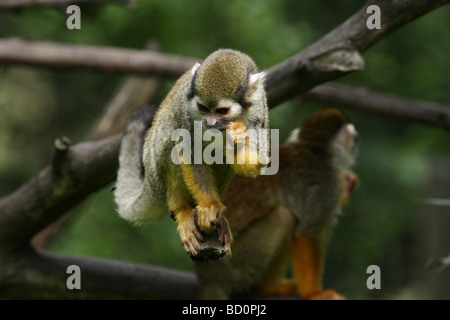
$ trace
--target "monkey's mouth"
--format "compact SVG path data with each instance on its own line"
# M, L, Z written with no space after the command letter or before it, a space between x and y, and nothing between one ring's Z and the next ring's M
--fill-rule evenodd
M207 130L214 129L219 130L221 132L225 131L227 129L226 125L215 125L211 126L207 126L206 128Z

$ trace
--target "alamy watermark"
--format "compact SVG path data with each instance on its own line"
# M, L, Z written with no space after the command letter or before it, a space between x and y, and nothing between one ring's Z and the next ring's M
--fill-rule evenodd
M381 29L381 11L379 6L375 5L371 5L367 7L366 12L368 14L372 14L367 18L366 23L367 28L371 30L374 29Z
M66 27L70 30L77 29L81 29L81 10L79 6L75 5L71 5L67 7L66 12L66 13L71 15L66 19Z
M193 138L190 131L186 129L177 129L172 132L171 140L177 142L171 153L171 160L178 165L182 162L188 164L234 164L234 160L238 164L256 164L259 162L267 167L259 172L263 175L273 175L277 173L279 168L279 129L248 129L243 133L239 133L239 139L235 142L232 137L236 134L236 130L228 129L222 131L215 129L211 129L203 130L203 126L202 121L194 121ZM269 136L271 144L270 157L267 149Z
M76 289L80 290L81 288L81 270L79 266L77 265L71 265L67 267L66 272L68 274L72 274L67 278L66 283L66 287L70 290Z
M370 265L369 267L368 265L366 272L367 274L371 274L367 279L366 284L367 288L371 290L376 289L381 289L381 270L379 266L377 265Z

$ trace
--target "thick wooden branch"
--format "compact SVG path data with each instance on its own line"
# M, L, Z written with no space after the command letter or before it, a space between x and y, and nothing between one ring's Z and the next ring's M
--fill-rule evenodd
M0 298L15 299L156 299L192 299L198 297L198 287L196 278L193 273L174 270L166 268L136 264L113 260L72 256L53 254L42 251L36 251L28 247L21 250L20 254L14 255L5 264L0 258ZM68 289L66 282L71 273L67 274L67 268L73 264L80 268L80 279L81 289Z
M129 0L0 0L0 9L12 9L30 6L68 6L72 4L95 3L105 3L116 2L129 3Z
M0 63L17 64L56 68L75 69L83 68L97 70L109 73L118 72L155 75L163 77L176 78L194 65L199 60L194 58L189 58L165 54L153 51L147 51L132 49L121 49L109 47L102 47L75 45L66 45L47 42L29 41L13 38L0 41Z
M450 131L450 107L448 106L429 102L418 101L394 95L379 92L364 88L359 88L337 84L323 84L314 88L301 97L307 100L320 103L352 108L356 110L370 112L379 115L392 117L406 121L413 121L445 129Z
M57 139L54 153L51 164L42 170L38 175L11 194L0 199L0 250L11 250L28 242L33 235L54 221L64 213L86 198L91 193L103 187L115 179L118 162L118 155L121 134L99 141L85 142L69 147L66 142Z
M294 96L307 91L317 85L337 78L354 71L364 68L364 63L360 54L389 34L403 25L419 17L432 10L449 2L450 0L370 0L358 11L338 27L301 52L273 67L268 70L268 94L270 106L273 107ZM379 6L381 11L381 29L367 29L366 22L369 16L366 12L367 7L373 4Z

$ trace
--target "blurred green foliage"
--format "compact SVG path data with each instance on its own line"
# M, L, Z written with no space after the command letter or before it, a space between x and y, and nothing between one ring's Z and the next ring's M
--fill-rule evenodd
M450 247L450 236L441 233L440 246L431 248L420 245L434 232L421 225L421 221L432 217L434 209L421 204L426 197L437 197L430 189L434 159L450 156L449 133L440 129L345 109L353 120L361 136L360 152L355 170L361 179L360 187L344 210L330 243L324 283L326 287L331 287L351 298L450 298L450 288L444 289L426 284L429 278L449 279L450 269L437 274L423 271L423 262L432 254L446 256ZM67 30L65 8L25 8L20 10L0 12L0 37L17 37L33 40L142 49L149 40L157 40L165 52L202 58L219 47L231 47L245 52L254 58L261 69L268 68L308 46L359 9L362 1L326 2L285 0L242 1L232 0L224 1L140 0L131 8L118 4L81 4L82 30ZM7 194L35 175L47 164L54 138L65 134L75 143L83 141L100 113L124 75L109 75L86 71L67 71L4 65L0 69L0 195ZM450 7L446 6L428 14L393 33L365 53L366 69L338 80L342 83L365 87L418 99L450 104L450 40ZM192 271L192 263L182 249L173 221L168 218L158 224L136 227L120 219L115 211L112 194L106 189L92 196L76 209L79 213L70 226L49 248L56 252L114 258ZM321 106L292 100L271 111L271 127L280 129L280 136L283 141L290 131ZM369 291L366 286L366 268L373 264L379 265L382 272L382 290ZM450 187L448 178L441 187L448 199ZM449 208L441 221L450 230ZM449 177L448 165L441 175Z

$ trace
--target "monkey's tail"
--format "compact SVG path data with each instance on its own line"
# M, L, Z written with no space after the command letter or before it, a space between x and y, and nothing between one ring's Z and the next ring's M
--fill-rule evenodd
M117 205L120 216L127 220L139 223L155 220L151 213L152 209L152 195L143 193L143 177L142 152L145 136L152 123L156 111L156 107L144 107L133 114L123 135L119 155L119 166L116 185L114 191L115 201Z

